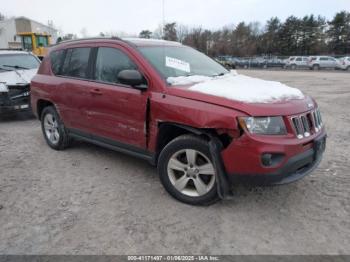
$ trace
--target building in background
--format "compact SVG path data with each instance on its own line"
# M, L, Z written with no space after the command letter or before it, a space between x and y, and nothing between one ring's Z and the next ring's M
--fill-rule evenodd
M51 43L56 43L57 37L57 30L49 26L35 21L25 17L17 17L1 21L0 22L0 49L9 49L7 48L13 49L22 48L22 37L18 34L30 32L38 34L43 34L50 35L51 39Z

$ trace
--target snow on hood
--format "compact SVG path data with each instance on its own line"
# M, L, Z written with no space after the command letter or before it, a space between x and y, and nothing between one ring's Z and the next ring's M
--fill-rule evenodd
M170 85L193 85L188 89L190 90L215 96L222 97L227 99L249 103L264 103L275 102L284 100L299 99L304 99L305 97L302 92L298 89L290 87L279 82L270 81L249 77L244 75L240 75L233 69L231 73L223 76L214 77L210 77L197 75L185 77L169 77L167 80Z
M11 85L28 84L30 83L32 78L34 77L37 72L37 69L31 69L27 70L23 70L9 71L0 72L0 83L3 83L7 85Z

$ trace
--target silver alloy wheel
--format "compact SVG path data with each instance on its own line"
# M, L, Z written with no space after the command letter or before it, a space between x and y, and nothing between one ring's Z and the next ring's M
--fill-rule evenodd
M59 134L58 127L58 123L56 117L49 113L45 115L44 120L44 126L45 134L47 138L51 143L56 145L59 141L60 136Z
M175 188L180 192L185 195L193 197L201 196L206 194L212 189L215 184L215 170L213 165L210 159L208 159L205 155L198 151L193 149L185 149L177 152L171 157L168 163L167 170L170 181Z

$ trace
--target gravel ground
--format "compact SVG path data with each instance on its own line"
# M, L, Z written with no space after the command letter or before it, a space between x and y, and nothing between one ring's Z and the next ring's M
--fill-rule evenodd
M220 202L210 207L193 207L175 201L163 189L156 174L156 169L144 162L125 155L80 142L75 142L73 147L63 152L53 151L45 144L38 121L27 115L19 115L13 119L0 119L0 254L196 254L350 254L350 145L350 74L333 72L240 71L244 74L279 81L301 89L318 100L326 123L329 136L328 147L321 165L313 174L294 184L275 187L253 188L240 186L236 188L234 199Z

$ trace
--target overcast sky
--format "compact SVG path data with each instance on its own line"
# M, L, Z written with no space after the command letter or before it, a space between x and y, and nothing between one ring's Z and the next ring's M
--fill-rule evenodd
M277 16L283 20L290 15L301 17L308 14L320 14L330 20L336 12L343 10L350 11L350 0L68 0L1 0L0 12L8 16L25 16L46 24L49 19L65 33L73 33L80 34L82 28L86 28L88 34L92 36L102 32L125 32L137 34L144 29L154 30L163 20L162 2L164 1L164 16L166 21L175 21L190 25L200 25L205 28L216 29L228 24L236 24L241 21L250 22L258 21L263 23L272 16Z

